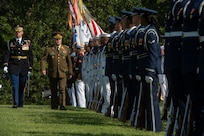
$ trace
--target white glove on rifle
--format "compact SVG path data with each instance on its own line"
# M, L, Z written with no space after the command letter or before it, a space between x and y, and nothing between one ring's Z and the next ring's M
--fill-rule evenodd
M138 80L136 81L141 81L141 76L137 75L134 77Z
M132 75L130 73L129 78L132 79Z
M3 69L4 74L5 73L8 73L8 67L6 65Z
M117 79L115 74L112 74L111 77L113 81L116 81Z
M31 76L31 72L29 70L27 74L28 77Z
M120 73L119 76L120 78L124 78L123 77Z
M153 78L149 76L145 76L145 79L147 83L149 83L153 81Z

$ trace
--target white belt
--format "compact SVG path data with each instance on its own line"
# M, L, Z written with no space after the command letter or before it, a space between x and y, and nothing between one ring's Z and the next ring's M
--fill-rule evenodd
M115 60L119 59L119 55L113 55L113 59Z
M182 36L182 31L174 31L170 32L171 37L177 37Z
M204 36L200 36L199 38L201 43L202 42L204 41Z
M144 69L150 72L155 72L155 70L154 69L146 68Z
M164 37L170 37L170 32L165 32Z
M143 53L138 55L137 54L137 58L138 60L144 58L148 57L148 53Z
M133 55L137 55L139 53L136 51L132 51L128 54L132 56Z
M131 59L130 56L122 56L122 60L130 60Z
M199 35L197 31L193 31L189 32L183 32L183 37L198 37Z

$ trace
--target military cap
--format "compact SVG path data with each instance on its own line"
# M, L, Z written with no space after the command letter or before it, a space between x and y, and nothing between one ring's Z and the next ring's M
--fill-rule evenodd
M76 48L77 49L83 49L84 47L85 46L81 46L77 45Z
M150 9L146 8L140 8L140 14L141 16L145 14L146 15L156 15L158 12L155 10Z
M90 37L89 42L92 42L93 40L93 38L91 38Z
M133 13L134 12L122 10L121 12L120 10L120 14L122 17L125 16L130 17Z
M61 32L56 32L52 34L53 38L56 39L62 39L63 36Z
M115 17L111 16L109 18L109 24L115 24Z
M15 27L15 31L18 32L19 32L23 31L23 27L18 25Z
M133 9L132 16L137 15L141 14L140 13L140 8L138 7L133 7Z
M93 40L99 40L101 38L99 37L101 36L97 35L95 36L94 36Z
M111 35L112 34L104 33L99 36L101 37L105 37L103 38L107 37L110 37Z
M123 18L119 17L116 16L115 18L115 22L121 22L121 19Z
M92 46L88 43L90 42L85 42L85 47L89 47Z

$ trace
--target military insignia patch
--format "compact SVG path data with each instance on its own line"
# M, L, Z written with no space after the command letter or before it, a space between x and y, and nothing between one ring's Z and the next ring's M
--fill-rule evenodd
M10 47L16 47L16 46L12 41L10 44Z
M155 43L155 40L149 41L148 39L148 43L151 44Z
M62 51L64 52L62 53L67 54L67 51L65 50Z
M22 50L29 50L29 46L26 44L22 46Z
M53 51L51 52L50 53L51 56L55 55L55 52Z

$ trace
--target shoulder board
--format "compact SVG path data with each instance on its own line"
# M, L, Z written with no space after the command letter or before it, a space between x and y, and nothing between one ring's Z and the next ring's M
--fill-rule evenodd
M177 5L180 1L176 1L173 6L172 9L172 15L175 16L175 9Z
M64 46L64 47L69 49L69 46L65 45L61 45L63 46Z
M189 0L185 5L184 8L183 13L183 17L187 16L186 15L185 16L187 8L190 2Z
M204 9L204 1L202 1L199 7L199 15L201 16L202 11L204 11L203 7Z

